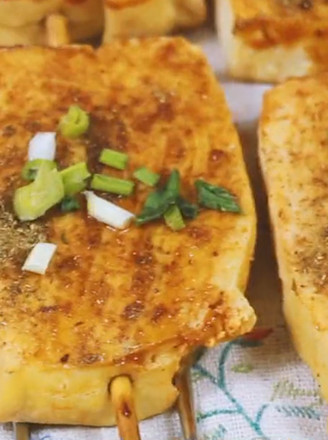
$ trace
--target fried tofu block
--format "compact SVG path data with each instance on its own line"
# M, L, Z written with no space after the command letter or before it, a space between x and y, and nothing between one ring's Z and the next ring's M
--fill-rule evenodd
M322 72L328 69L328 3L324 0L263 0L259 1L239 0L217 0L217 21L219 33L227 61L228 69L231 75L237 78L257 81L278 82L290 77L297 77Z
M328 74L320 76L291 80L269 92L265 98L259 133L260 142L259 151L262 169L267 188L268 197L280 276L283 286L283 309L297 350L303 359L309 364L320 384L323 396L328 400L328 368L326 354L328 346L328 256L327 252L328 232L327 227L328 205L328 175L327 171L328 157L327 119L328 115Z
M167 34L173 30L196 26L204 22L206 15L206 5L205 0L104 0L105 6L105 23L104 42L107 42L114 38L121 37L146 36Z
M253 201L240 145L223 93L200 50L181 39L157 38L113 43L96 51L87 47L68 47L60 49L30 48L0 50L0 161L0 390L0 421L26 421L40 423L95 425L111 425L116 421L108 387L113 377L129 374L133 381L135 402L139 419L166 411L175 401L178 393L172 381L184 359L199 346L210 346L234 338L252 329L256 315L243 294L253 253L256 221ZM56 130L60 118L74 102L89 112L91 120L89 133L73 141L57 135L57 161L60 168L85 160L92 171L128 178L137 167L146 166L165 177L173 168L180 171L185 195L195 201L194 179L201 178L226 188L236 195L241 205L242 214L204 210L181 231L173 232L161 221L117 231L87 216L82 194L80 211L64 215L55 209L43 218L30 224L16 221L11 207L14 189L22 185L20 174L27 157L27 143L36 132ZM21 270L32 244L45 240L59 247L44 277ZM117 171L99 163L99 153L107 147L127 152L130 166L124 171ZM139 185L133 197L114 199L116 203L137 214L150 191L146 186Z
M35 44L41 45L47 44L47 39L45 23L46 17L53 13L61 13L68 18L68 28L73 41L77 41L92 37L101 33L103 26L103 6L101 0L82 0L77 2L69 0L0 0L0 46L28 45Z

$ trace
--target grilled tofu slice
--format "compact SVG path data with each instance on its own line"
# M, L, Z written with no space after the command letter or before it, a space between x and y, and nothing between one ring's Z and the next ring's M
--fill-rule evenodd
M198 346L210 346L250 331L255 321L254 312L243 295L255 241L255 210L240 145L224 96L201 51L184 40L163 38L114 42L95 51L85 46L57 49L23 48L0 51L0 147L1 153L0 192L1 204L0 227L0 421L21 421L91 425L110 425L114 423L114 412L108 390L109 382L118 375L129 375L133 380L137 412L140 419L162 412L172 405L178 395L172 381L183 359ZM205 210L181 232L173 232L160 221L122 231L113 230L87 216L85 206L78 212L63 215L55 209L37 222L26 224L14 220L11 203L14 190L21 184L20 173L27 156L27 143L35 132L55 130L61 116L74 101L91 114L90 132L75 141L57 136L57 160L60 168L87 159L90 171L128 177L136 167L146 166L164 176L175 168L181 173L185 195L195 198L194 182L197 177L225 187L238 197L242 210L241 215ZM46 274L42 276L22 271L22 265L32 244L44 240L58 245L57 251ZM124 171L116 171L100 164L97 158L104 146L128 152L130 166ZM116 203L133 212L139 212L150 190L140 184L133 197L117 199Z
M328 75L322 74L321 76L291 80L269 92L265 98L259 132L260 144L259 151L262 169L267 188L279 270L283 286L283 304L285 316L297 349L302 358L310 365L321 386L323 396L328 400L328 370L326 356L328 341L328 259L327 249L328 181L327 175L328 153L327 121L328 113Z
M259 81L278 82L290 77L296 77L326 71L328 66L328 3L324 0L263 0L259 1L239 0L217 0L217 21L219 33L225 53L229 72L234 77L243 79Z
M101 33L103 26L103 6L101 0L81 0L77 1L65 0L0 0L0 45L5 46L26 45L35 44L42 45L47 44L47 39L45 21L46 17L53 13L61 13L68 18L69 31L73 41L77 41L92 37Z
M104 42L107 42L114 38L121 37L146 36L167 34L173 30L197 26L205 21L206 15L206 4L205 0L104 0L105 8L105 21Z

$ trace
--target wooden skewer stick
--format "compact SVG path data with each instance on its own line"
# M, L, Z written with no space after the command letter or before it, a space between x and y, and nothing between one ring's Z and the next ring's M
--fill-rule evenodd
M47 42L48 46L53 47L59 47L70 43L70 35L69 37L67 18L60 14L55 14L55 13L48 16L46 20Z
M197 440L197 428L194 409L193 396L191 384L190 373L189 368L184 368L179 374L176 378L175 383L180 393L177 404L180 420L185 440Z
M110 385L110 391L112 400L116 413L116 419L121 439L124 440L141 440L139 431L138 422L135 410L133 395L133 389L131 381L127 376L119 376L112 381Z
M29 428L28 424L22 423L15 423L13 424L14 430L15 440L29 440L30 438Z

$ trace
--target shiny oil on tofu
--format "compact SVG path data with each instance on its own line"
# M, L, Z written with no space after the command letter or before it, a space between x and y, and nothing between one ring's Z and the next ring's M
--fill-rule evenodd
M204 22L206 15L206 4L205 0L104 0L105 8L105 24L104 41L106 42L114 38L120 37L143 36L159 35L166 34L174 30L196 26Z
M210 346L248 332L254 326L255 314L243 294L248 275L255 239L255 212L240 145L223 93L200 50L181 39L157 38L113 43L98 50L76 47L59 49L33 48L0 50L0 93L0 208L0 421L28 421L42 423L109 425L114 423L114 413L107 386L115 376L126 374L133 379L136 406L139 419L162 412L173 404L178 394L171 382L183 359L198 346ZM36 131L55 131L60 118L74 102L90 114L90 128L87 134L72 141L57 134L57 161L60 168L85 160L92 171L128 178L136 167L145 166L165 177L173 168L180 171L185 193L191 200L195 199L194 179L201 178L226 188L239 199L242 214L204 210L180 232L173 232L162 222L155 222L121 231L112 229L87 216L84 203L80 211L64 215L55 209L34 223L20 223L13 217L12 206L13 191L21 184L20 172L27 158L27 144ZM30 247L39 240L57 244L57 251L44 277L21 270ZM99 153L107 147L127 152L130 166L124 171L116 171L98 163ZM149 192L146 186L138 185L133 197L114 199L115 203L137 214Z
M217 23L230 74L236 78L260 81L274 82L281 81L289 77L302 76L327 70L328 64L328 3L324 0L263 0L259 1L239 0L217 0Z
M280 275L283 285L283 298L284 312L297 349L304 360L309 364L318 380L324 397L328 400L328 368L327 363L328 337L328 231L327 227L328 209L328 141L327 131L328 109L328 76L323 74L320 76L291 80L269 92L266 96L259 130L260 144L259 151L264 178L266 183Z
M47 44L47 39L45 22L47 17L51 14L56 13L62 13L68 20L68 30L73 41L77 41L97 35L101 33L103 26L103 7L102 0L80 0L76 1L68 0L0 0L0 46L6 46L25 45L36 44L40 45Z

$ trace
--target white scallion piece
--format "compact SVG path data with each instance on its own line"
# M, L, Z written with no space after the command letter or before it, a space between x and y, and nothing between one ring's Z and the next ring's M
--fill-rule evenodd
M86 195L87 201L88 214L96 219L101 222L118 229L124 229L129 226L129 225L136 215L96 195L91 191L86 191L84 194Z
M49 160L53 161L55 159L56 149L56 132L39 132L30 140L29 144L28 155L28 160L31 161L37 159L42 159Z
M26 260L22 268L25 272L26 271L37 273L43 275L46 271L53 256L57 248L56 244L46 243L37 243L31 251Z

